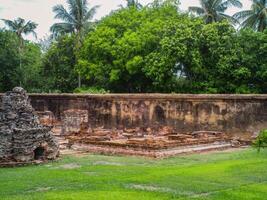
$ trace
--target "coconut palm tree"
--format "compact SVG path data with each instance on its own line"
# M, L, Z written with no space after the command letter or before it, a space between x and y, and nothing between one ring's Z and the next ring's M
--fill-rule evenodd
M81 46L83 33L86 27L90 26L90 21L94 16L96 13L96 11L99 6L95 6L91 8L89 8L87 0L66 0L66 1L68 5L68 9L67 9L62 5L57 5L53 7L53 11L55 14L55 18L63 21L59 23L55 23L50 29L54 36L56 37L63 34L75 34L76 36L76 49L79 49ZM79 74L78 81L78 87L81 87L81 83L80 76Z
M23 74L22 71L22 55L23 51L24 43L23 35L33 34L37 39L37 35L35 31L38 25L34 22L30 21L26 22L25 20L21 18L18 18L13 21L12 20L2 19L2 20L9 29L10 30L16 33L17 36L19 40L19 44L18 49L19 47L20 63L20 73ZM22 86L22 82L20 80L20 86ZM22 77L22 80L24 80L24 77Z
M51 31L55 36L63 34L71 34L73 33L80 37L85 28L91 24L90 22L96 13L97 9L100 6L95 6L89 9L88 2L88 0L66 0L68 5L68 9L64 8L64 6L62 5L57 5L53 7L53 11L55 14L55 18L63 21L59 23L55 23L50 29Z
M231 6L234 6L240 8L242 7L242 4L240 0L199 0L201 5L201 7L189 7L189 12L196 14L203 17L205 22L207 23L211 23L221 21L225 19L229 20L230 22L234 23L238 22L233 17L226 14L225 15L225 11Z
M26 22L25 20L21 18L17 18L16 20L12 21L13 20L2 19L2 20L5 24L11 31L15 32L18 37L23 41L23 33L24 35L33 34L36 38L37 36L35 30L36 29L38 25L35 23L31 21Z
M267 26L267 0L252 0L252 5L250 10L247 10L241 11L232 16L241 22L241 28L245 28L249 27L257 31L261 31L261 32L265 30Z

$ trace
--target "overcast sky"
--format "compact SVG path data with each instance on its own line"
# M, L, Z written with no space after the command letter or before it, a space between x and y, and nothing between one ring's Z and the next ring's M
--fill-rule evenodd
M9 19L13 20L18 17L23 18L27 20L31 20L38 23L38 27L36 31L38 35L38 38L43 38L46 34L50 34L49 31L50 26L55 22L54 15L52 11L52 8L54 5L61 4L65 5L65 0L0 0L0 19L4 18L5 19ZM106 15L112 10L117 9L119 4L125 4L124 0L89 0L90 5L99 5L101 6L98 10L95 18L98 19ZM181 4L181 9L186 10L190 6L195 6L199 5L199 0L180 0ZM241 0L244 6L243 10L250 8L251 2L250 0ZM227 11L228 14L232 14L239 10L232 8ZM153 1L151 0L139 0L144 5L145 5ZM0 27L3 27L5 25L0 21ZM27 39L32 39L32 36L27 36Z

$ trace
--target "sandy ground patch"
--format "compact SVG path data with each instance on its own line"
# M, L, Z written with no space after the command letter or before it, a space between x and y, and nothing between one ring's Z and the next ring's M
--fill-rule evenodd
M117 166L123 166L126 164L114 162L102 161L97 161L92 164L94 165L102 165Z
M66 164L55 167L52 169L77 169L81 167L81 166L75 163L68 163L70 164Z

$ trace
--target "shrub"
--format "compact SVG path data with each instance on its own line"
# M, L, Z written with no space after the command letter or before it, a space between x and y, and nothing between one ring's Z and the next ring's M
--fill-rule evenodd
M80 88L76 88L74 91L74 93L80 93L87 94L85 93L94 94L105 94L110 92L102 88L96 87L82 87Z
M267 147L267 129L263 130L262 130L259 135L253 143L253 147L257 148L259 152L262 148L263 148Z

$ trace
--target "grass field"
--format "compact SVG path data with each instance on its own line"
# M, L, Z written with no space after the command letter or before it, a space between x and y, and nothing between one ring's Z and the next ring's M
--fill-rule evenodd
M160 199L159 200L171 199L220 200L263 200L267 199L267 151L262 151L259 155L253 148L240 151L202 154L183 156L161 160L155 160L143 158L127 157L102 156L98 155L74 156L65 156L59 161L38 166L32 166L17 168L10 168L0 169L0 200L41 200L45 199L66 200L70 199L77 200L97 199L118 200L122 199L129 200Z

